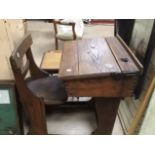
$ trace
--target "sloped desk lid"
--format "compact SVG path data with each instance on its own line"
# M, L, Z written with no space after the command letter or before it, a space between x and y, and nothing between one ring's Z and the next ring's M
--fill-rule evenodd
M72 79L88 78L97 77L102 77L110 75L135 75L140 74L143 68L142 66L126 45L121 39L119 36L117 37L111 37L101 38L87 39L72 41L65 42L64 45L63 52L61 60L59 75L61 79L69 80Z

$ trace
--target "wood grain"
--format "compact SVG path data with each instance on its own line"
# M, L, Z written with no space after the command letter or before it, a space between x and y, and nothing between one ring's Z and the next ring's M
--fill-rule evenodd
M59 73L59 76L63 79L67 80L68 79L73 79L86 78L94 76L105 76L115 74L120 74L121 72L119 65L117 63L104 38L98 38L96 39L88 39L80 41L69 41L64 43L63 56L62 55L61 65Z
M78 68L78 60L77 47L76 49L77 45L77 42L75 41L69 41L64 43L63 54L61 60L60 67L59 76L62 77L71 77L78 76L79 73Z
M135 87L137 78L136 79L137 72L141 72L140 71L132 59L120 43L115 37L110 38L106 38L107 40L103 38L89 39L79 41L75 41L65 42L62 57L60 70L59 74L61 79L64 80L67 91L69 95L74 96L80 96L103 97L124 97L131 96ZM125 58L128 60L127 62L121 61L121 58ZM67 69L71 69L68 74ZM110 67L106 67L107 63Z
M119 106L120 100L120 98L94 98L95 102L95 106L97 119L97 127L95 131L94 130L93 134L100 135L108 135L112 134L113 127L116 119L117 111Z
M115 120L119 104L120 99L131 96L133 92L137 80L137 76L140 71L136 64L132 59L126 50L116 38L112 37L113 38L106 38L106 42L104 38L90 39L78 41L66 42L64 45L60 69L60 77L64 82L68 95L73 96L86 96L95 98L95 103L97 119L97 123L98 125L96 129L93 134L111 134ZM71 69L69 73L66 73L67 69Z
M62 51L58 50L56 51L54 51L46 52L43 58L40 68L45 70L49 70L58 69L60 68L61 57L62 55Z
M79 96L98 97L120 97L124 98L125 97L132 96L133 90L135 86L136 82L136 78L134 77L119 78L115 78L108 76L107 77L97 78L90 78L75 80L76 79L70 80L65 80L65 86L69 96Z
M140 70L140 73L144 72L143 71L143 66L133 52L132 50L131 52L131 50L126 44L123 40L119 35L115 36L117 37L121 44L126 50L131 57L134 62Z
M115 73L117 74L121 72L119 67L108 46L104 38L98 38L94 39L89 39L76 42L78 43L78 47L79 65L79 76L86 76L87 73L89 77L90 76L93 74L97 75L100 74L104 75L105 74Z
M116 61L117 59L117 62L119 65L123 74L125 73L126 74L134 74L139 72L139 69L138 68L132 59L129 55L128 53L122 45L118 40L116 37L107 37L106 40L113 53L113 56L114 54Z

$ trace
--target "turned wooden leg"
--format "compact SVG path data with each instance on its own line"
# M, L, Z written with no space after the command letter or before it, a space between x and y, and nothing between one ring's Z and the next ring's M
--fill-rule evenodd
M94 98L95 104L96 113L97 121L97 127L95 131L94 130L93 134L102 135L108 135L112 134L112 132L115 121L117 114L118 109L120 101L120 98Z

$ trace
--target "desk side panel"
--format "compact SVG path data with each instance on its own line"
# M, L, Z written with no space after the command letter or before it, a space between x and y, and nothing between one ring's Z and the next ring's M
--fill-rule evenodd
M133 76L128 76L130 77L122 78L117 78L109 77L94 79L73 80L67 81L65 83L66 89L69 95L72 96L79 96L98 97L123 97L121 98L132 96L133 91L136 84L136 78Z

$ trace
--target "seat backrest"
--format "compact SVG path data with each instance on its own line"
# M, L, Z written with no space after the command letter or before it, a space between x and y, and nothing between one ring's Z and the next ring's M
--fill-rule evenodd
M30 33L23 38L19 44L15 49L10 57L10 61L12 69L15 79L16 86L20 97L21 101L23 101L27 104L29 102L28 99L30 99L32 97L31 93L27 87L26 83L25 78L29 70L30 76L31 77L33 77L33 73L35 75L33 71L35 67L34 62L32 55L31 48L32 43L32 39Z

